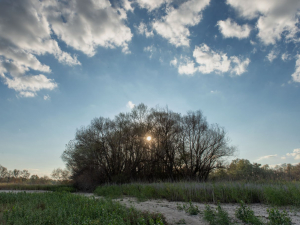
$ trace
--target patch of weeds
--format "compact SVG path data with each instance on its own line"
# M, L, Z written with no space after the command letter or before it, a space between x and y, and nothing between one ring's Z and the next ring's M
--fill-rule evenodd
M191 215L196 215L200 212L198 208L198 206L193 205L191 201L190 200L189 205L186 209L185 211Z
M245 206L244 202L243 201L239 202L241 203L240 207L236 210L235 214L237 218L246 223L257 225L261 225L263 224L261 220L257 217L254 215L254 211L249 208L250 207Z
M204 213L204 220L208 221L210 225L229 225L231 224L230 219L227 212L221 208L219 202L216 210L210 209L212 208L208 205L206 205Z
M191 215L196 215L201 211L198 208L198 206L193 205L191 201L190 200L189 204L183 204L182 206L179 204L177 204L177 209L179 210L183 210L187 213Z
M272 209L267 209L267 211L269 215L268 217L269 221L268 225L290 225L292 224L291 219L288 215L288 214L285 210L281 213L277 208L270 208Z

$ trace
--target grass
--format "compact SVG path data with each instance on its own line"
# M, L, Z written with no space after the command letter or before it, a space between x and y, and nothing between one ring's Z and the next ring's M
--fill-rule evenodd
M11 193L0 193L0 224L7 225L13 224L20 225L59 225L63 224L82 225L90 225L94 224L101 225L136 225L160 225L167 224L163 215L137 211L133 208L127 208L118 203L108 199L93 199L69 193L56 192L39 194L35 193L26 193L24 192L15 194Z
M275 184L260 183L234 182L205 183L187 182L178 183L153 183L149 184L143 183L137 183L118 185L105 185L97 187L94 193L101 196L105 196L113 198L117 198L124 195L136 197L140 200L151 199L166 199L170 201L184 201L188 202L191 198L195 202L199 202L203 203L211 202L215 203L219 202L224 203L239 203L241 200L246 203L260 203L278 206L287 206L285 205L300 207L300 182L274 183Z
M42 190L60 192L64 192L62 191L69 192L76 192L77 190L71 185L48 185L30 184L10 184L0 183L0 190Z

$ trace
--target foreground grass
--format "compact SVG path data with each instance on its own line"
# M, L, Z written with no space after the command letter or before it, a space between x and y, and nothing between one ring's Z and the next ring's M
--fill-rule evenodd
M31 184L10 184L0 183L0 190L40 190L61 192L65 191L66 192L76 192L76 189L71 185L49 185Z
M170 201L183 201L204 202L239 203L241 200L246 203L260 203L278 206L285 206L287 205L300 207L300 183L293 183L267 184L246 183L240 182L201 183L183 182L181 183L156 183L148 184L138 183L119 185L106 185L97 187L94 194L116 198L125 195L136 197L141 200L148 199L166 199Z
M108 199L94 199L68 193L45 193L41 194L33 193L0 193L0 224L9 225L9 224L24 225L59 225L63 224L82 225L90 225L94 224L101 225L131 225L129 224L138 225L146 225L167 224L163 216L159 214L152 214L145 212L140 212L132 208L128 209L123 206Z

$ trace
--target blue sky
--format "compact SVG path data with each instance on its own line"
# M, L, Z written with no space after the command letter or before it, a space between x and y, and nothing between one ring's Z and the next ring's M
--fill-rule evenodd
M120 112L130 111L134 104L144 103L150 107L167 105L171 110L184 114L189 110L201 110L210 123L217 123L226 129L233 145L238 147L237 157L264 164L298 163L300 159L300 54L299 50L300 38L300 2L296 0L174 0L101 0L71 1L41 0L0 0L0 164L10 169L28 169L32 174L49 175L53 169L64 165L60 157L67 143L75 137L76 128L88 125L93 118L101 116L112 118Z

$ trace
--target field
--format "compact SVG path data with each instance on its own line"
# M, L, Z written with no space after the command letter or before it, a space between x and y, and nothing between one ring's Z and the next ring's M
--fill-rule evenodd
M32 225L57 224L138 224L205 224L209 225L220 224L254 224L283 225L300 224L300 182L264 183L226 182L208 183L180 182L178 183L135 183L119 185L107 185L99 186L93 193L69 193L77 190L73 187L65 185L52 185L48 186L36 185L1 185L0 189L20 190L17 194L0 192L0 224ZM22 192L21 189L32 190L46 190L52 192L39 194Z
M84 225L100 224L107 225L123 225L138 224L142 225L151 224L167 224L162 216L158 214L152 214L145 212L140 212L132 208L127 208L118 203L112 201L108 199L93 199L82 196L64 192L45 193L41 194L33 193L26 193L0 193L0 224L33 225L63 225L61 224Z
M95 194L102 196L106 196L114 198L120 197L123 195L134 197L136 197L141 200L146 199L165 199L171 201L190 201L202 203L239 203L241 200L246 203L259 203L277 206L287 206L285 205L300 207L300 182L288 182L269 184L271 183L258 183L236 182L201 183L191 182L180 182L178 183L152 183L148 184L142 183L138 183L119 185L107 185L98 187L95 191Z

